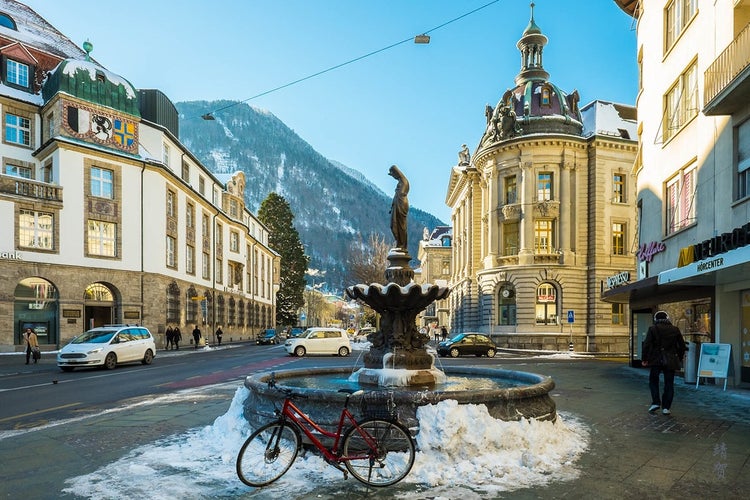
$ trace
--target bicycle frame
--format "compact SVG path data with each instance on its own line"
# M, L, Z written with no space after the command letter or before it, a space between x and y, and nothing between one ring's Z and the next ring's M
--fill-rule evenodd
M371 450L377 450L377 443L366 431L362 429L346 406L342 410L335 433L324 429L296 406L289 398L285 398L281 412L281 419L286 423L290 421L307 436L312 443L323 455L327 461L339 463L351 460L368 458L370 455L352 456L341 456L339 449L340 440L344 429L345 422L349 422L360 434ZM313 430L326 437L334 440L332 447L328 448L314 435Z

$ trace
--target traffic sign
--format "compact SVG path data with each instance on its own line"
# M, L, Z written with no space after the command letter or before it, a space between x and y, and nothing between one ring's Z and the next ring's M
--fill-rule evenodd
M574 323L574 311L572 310L568 310L567 313L567 322L570 323Z
M300 321L305 321L306 319L306 315L303 311L300 315Z

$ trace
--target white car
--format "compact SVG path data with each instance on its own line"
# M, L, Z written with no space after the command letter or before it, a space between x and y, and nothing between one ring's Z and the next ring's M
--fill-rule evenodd
M349 338L345 330L337 328L309 328L297 337L293 338L287 339L284 345L286 350L289 355L295 355L301 357L307 354L324 354L344 356L348 356L351 351L351 347Z
M133 325L106 325L108 326L94 328L76 337L59 351L57 358L58 367L64 371L71 371L76 367L102 366L108 369L114 369L118 364L138 361L146 365L151 364L156 352L155 341L147 328Z

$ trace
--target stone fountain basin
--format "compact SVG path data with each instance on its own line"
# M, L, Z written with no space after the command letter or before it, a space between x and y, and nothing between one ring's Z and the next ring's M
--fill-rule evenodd
M436 389L393 388L364 385L365 394L350 398L349 410L359 419L369 416L393 416L416 433L419 425L416 415L418 407L446 400L456 400L460 404L483 404L487 406L489 414L495 418L506 421L516 421L524 418L555 421L556 417L556 406L549 394L555 385L551 377L526 372L478 367L451 367L444 370L447 376L471 376L505 380L524 385L504 388L453 391ZM326 429L335 429L347 394L328 389L306 388L284 384L286 378L335 376L346 378L353 372L350 367L284 370L273 372L278 387L290 388L306 397L292 399L298 407ZM250 394L244 402L243 414L252 427L256 428L274 419L274 404L280 409L285 395L279 391L269 388L267 384L272 372L266 372L248 376L244 383ZM388 410L395 407L395 411Z

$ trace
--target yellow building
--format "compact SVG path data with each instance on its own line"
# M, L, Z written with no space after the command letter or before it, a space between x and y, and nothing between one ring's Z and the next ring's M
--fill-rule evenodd
M541 61L547 39L532 17L517 46L521 54L521 68L512 87L504 93L495 107L486 106L486 129L473 155L459 153L459 164L452 169L446 199L452 213L453 243L450 305L451 329L456 332L476 331L490 334L498 345L515 348L609 352L628 352L628 311L624 305L604 303L600 298L602 288L628 282L634 275L636 230L634 181L631 174L637 151L634 107L595 100L579 110L577 91L567 94L550 81Z

